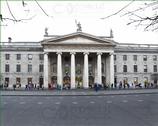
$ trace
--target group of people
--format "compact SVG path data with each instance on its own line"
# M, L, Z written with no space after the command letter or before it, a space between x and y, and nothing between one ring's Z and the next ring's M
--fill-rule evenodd
M29 83L25 85L25 90L33 90L37 89L37 90L41 89L45 89L44 88L43 84L36 83L38 84L30 82Z

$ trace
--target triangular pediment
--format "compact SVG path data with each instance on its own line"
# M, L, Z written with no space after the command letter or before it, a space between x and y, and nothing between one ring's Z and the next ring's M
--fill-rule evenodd
M108 39L103 39L99 37L91 35L86 33L81 32L77 32L75 33L69 34L67 35L59 36L52 38L43 40L41 44L43 45L47 44L45 45L50 44L64 44L62 45L67 44L101 44L110 45L112 46L117 44L112 40Z

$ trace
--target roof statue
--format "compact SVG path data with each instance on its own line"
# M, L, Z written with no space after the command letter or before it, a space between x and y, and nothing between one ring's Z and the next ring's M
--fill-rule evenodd
M77 22L75 19L75 22L77 26L77 32L81 32L82 30L82 28L80 22Z
M113 38L114 38L113 31L114 30L110 29L110 37Z
M45 36L48 36L48 28L46 26L45 31Z

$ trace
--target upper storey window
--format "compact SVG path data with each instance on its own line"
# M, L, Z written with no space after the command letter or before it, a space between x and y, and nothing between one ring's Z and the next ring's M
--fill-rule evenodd
M127 55L123 55L123 61L127 61Z
M137 55L133 55L133 60L136 61L137 61Z
M143 61L147 61L147 55L143 55Z
M155 55L153 55L153 61L157 61L157 56Z
M43 54L39 54L39 60L44 60L44 55Z
M10 54L5 54L5 59L8 60L10 59Z
M21 60L21 54L17 54L17 60Z

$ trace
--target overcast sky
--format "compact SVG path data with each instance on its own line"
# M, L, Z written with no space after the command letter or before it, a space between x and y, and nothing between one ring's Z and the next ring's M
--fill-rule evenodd
M77 28L75 23L75 19L80 22L82 27L82 31L94 35L105 36L109 36L110 32L110 29L112 29L114 34L114 41L122 43L135 43L148 44L152 43L154 44L158 44L158 32L150 32L152 31L144 32L142 28L136 29L134 25L129 26L125 25L129 22L128 16L120 16L128 10L136 8L144 4L144 2L135 2L131 4L128 8L119 14L105 20L99 18L105 17L114 13L129 3L130 1L99 1L100 2L94 1L69 1L71 2L65 1L46 1L48 2L39 1L39 3L45 11L49 16L46 16L38 6L35 1L26 1L27 6L23 7L22 2L18 1L12 1L14 2L8 1L10 8L16 19L27 19L33 16L32 20L29 20L17 23L13 23L12 21L3 21L1 25L5 25L1 27L1 41L7 41L8 37L12 37L12 41L39 41L43 40L44 30L47 26L48 30L48 34L53 35L60 35L67 34L75 32ZM8 17L12 18L10 14L5 1L3 1L1 7L1 11L4 17Z

